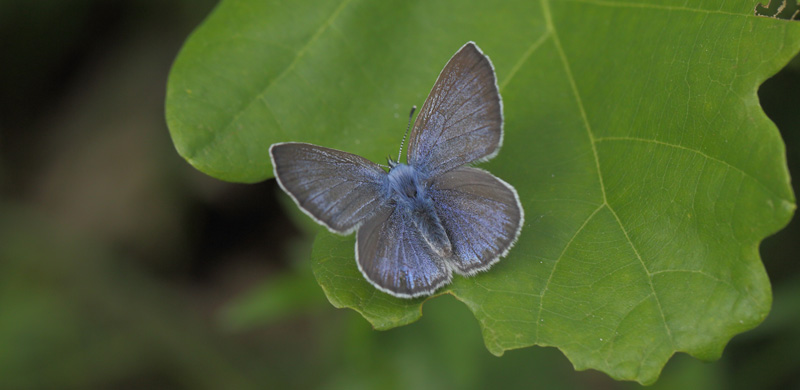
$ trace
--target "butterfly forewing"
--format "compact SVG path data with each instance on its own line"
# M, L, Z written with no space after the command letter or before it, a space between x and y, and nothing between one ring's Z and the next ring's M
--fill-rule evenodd
M436 256L414 227L407 213L403 209L386 206L378 209L359 229L357 234L356 255L358 266L364 276L374 285L381 290L396 296L408 298L431 294L440 287L450 282L451 272L441 259Z
M302 143L283 143L274 145L269 149L278 182L303 210L315 219L337 233L349 233L366 217L372 214L382 201L381 186L386 175L385 171L376 164L359 156L341 151Z
M461 167L443 174L433 179L429 193L436 205L436 210L447 232L453 248L453 256L447 261L458 274L470 275L487 269L509 250L518 236L523 222L523 210L514 188L486 171L468 167Z
M410 138L407 157L408 163L427 176L433 176L474 161L490 157L496 152L502 140L502 107L493 67L490 60L471 42L463 46L450 60L440 74L414 125Z

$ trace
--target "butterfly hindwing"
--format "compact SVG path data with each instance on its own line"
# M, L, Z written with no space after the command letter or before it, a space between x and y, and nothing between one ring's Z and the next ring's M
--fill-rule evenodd
M442 259L437 257L422 238L402 208L385 206L379 208L360 228L357 234L356 255L358 266L364 276L377 288L398 297L409 298L431 294L440 287L450 282L452 274Z
M448 233L453 249L453 256L447 260L451 267L459 274L470 275L487 269L509 250L518 236L524 219L523 210L517 194L513 187L487 172L476 168L462 167L445 173L433 179L429 193L436 205L436 211Z
M270 153L275 171L275 176L283 189L291 196L301 209L334 232L347 234L356 228L360 222L375 211L383 199L381 187L386 175L385 171L376 164L359 156L341 151L303 143L281 143L272 145Z
M451 58L438 77L416 120L410 136L407 161L423 174L431 177L477 160L489 158L497 151L502 141L502 107L493 66L490 61L473 42L468 42Z

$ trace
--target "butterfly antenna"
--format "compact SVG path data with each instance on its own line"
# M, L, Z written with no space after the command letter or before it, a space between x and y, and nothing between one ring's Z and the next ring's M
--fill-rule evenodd
M417 107L414 105L411 110L409 114L407 129L401 142L400 150L399 152L397 161L399 162L402 155L403 146L409 131L410 130L411 122L414 113Z

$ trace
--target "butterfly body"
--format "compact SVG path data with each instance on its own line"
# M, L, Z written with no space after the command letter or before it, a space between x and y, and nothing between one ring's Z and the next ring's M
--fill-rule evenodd
M427 184L413 167L402 163L390 164L391 168L387 176L388 186L391 190L389 202L397 211L407 213L409 218L423 239L438 256L444 258L449 257L452 253L452 248L446 232L436 212L433 201L427 194Z
M491 61L470 41L454 55L440 74L413 127L405 164L389 160L389 171L357 155L304 143L282 143L272 145L270 152L278 183L309 216L335 233L346 234L356 230L356 263L367 280L380 290L398 297L411 298L431 294L451 281L453 272L467 277L488 269L509 251L519 234L524 220L522 206L513 187L487 172L466 165L473 162L489 159L496 154L502 142L502 106Z
M424 199L427 191L424 181L416 170L412 167L408 165L400 163L396 163L391 168L387 176L388 187L390 190L390 199L398 203L407 204L410 208Z

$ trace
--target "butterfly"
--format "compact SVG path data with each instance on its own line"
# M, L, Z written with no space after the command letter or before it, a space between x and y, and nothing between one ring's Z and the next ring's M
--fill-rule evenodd
M388 158L389 170L358 155L305 143L276 143L269 148L276 179L280 186L306 214L335 233L347 235L357 230L355 252L357 266L365 278L379 290L397 297L411 298L429 295L451 282L453 273L468 276L487 270L510 250L520 233L525 216L517 192L511 185L483 170L467 165L495 157L502 143L503 124L502 104L492 63L473 42L468 42L456 52L442 70L420 112L411 131L405 164Z

